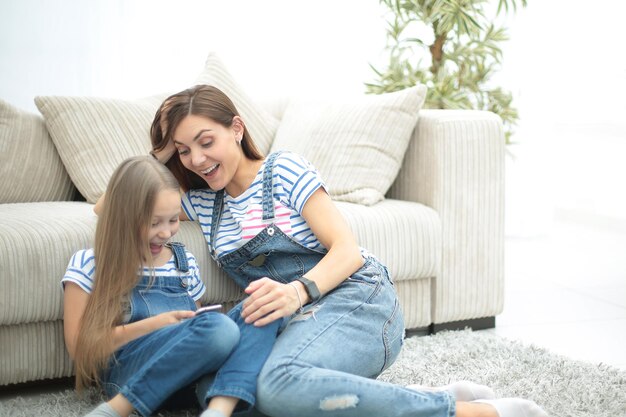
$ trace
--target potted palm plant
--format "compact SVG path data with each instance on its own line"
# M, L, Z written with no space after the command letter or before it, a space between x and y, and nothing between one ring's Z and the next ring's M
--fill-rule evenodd
M513 98L511 93L491 82L492 75L499 69L502 57L501 43L508 40L506 29L495 24L496 18L516 11L518 6L525 7L527 0L498 0L497 8L486 0L379 0L389 9L388 30L388 41L389 63L384 70L371 66L376 75L376 80L365 84L369 93L380 93L396 91L421 83L428 87L425 108L490 110L502 117L507 144L511 142L511 136L518 117L518 112L512 104Z

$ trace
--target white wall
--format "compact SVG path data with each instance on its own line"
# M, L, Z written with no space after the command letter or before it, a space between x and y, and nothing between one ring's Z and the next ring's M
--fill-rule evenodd
M85 95L133 98L185 88L195 80L209 51L216 51L242 86L255 98L337 92L364 93L364 82L374 79L368 64L384 63L385 30L384 9L377 0L178 0L0 0L0 98L34 112L34 95ZM624 9L620 0L553 0L547 1L531 0L529 6L508 20L512 40L504 47L505 63L495 82L513 91L522 118L515 139L521 143L508 148L516 158L507 160L507 229L510 234L537 234L549 230L555 210L612 219L626 224L625 162L626 148L626 69Z
M262 98L308 92L341 90L361 93L373 74L367 65L381 58L385 42L385 28L381 16L384 12L378 1L350 0L319 0L314 2L299 0L183 0L174 2L162 0L0 0L0 97L24 108L35 110L32 100L35 95L89 95L133 98L165 91L177 91L192 84L201 69L208 51L217 51L235 77L253 97Z
M515 139L522 144L508 148L517 158L507 160L507 229L511 235L540 234L548 231L554 214L626 231L626 164L623 159L626 154L626 58L626 26L622 21L626 7L620 0L599 0L592 2L577 0L531 1L528 7L518 13L510 23L511 40L504 49L505 65L497 80L515 93L515 104L519 107L521 120Z

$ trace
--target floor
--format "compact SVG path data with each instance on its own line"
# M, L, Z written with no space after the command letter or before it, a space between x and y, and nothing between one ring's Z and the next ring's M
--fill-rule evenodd
M588 222L564 212L560 216L553 218L548 232L536 237L506 237L506 278L505 305L503 313L496 318L496 328L489 331L508 338L520 340L544 347L556 353L580 360L606 364L626 370L626 230L618 225L602 222Z

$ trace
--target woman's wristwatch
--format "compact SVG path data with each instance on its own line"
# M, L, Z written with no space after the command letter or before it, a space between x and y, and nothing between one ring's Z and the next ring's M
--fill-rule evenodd
M320 292L315 282L303 276L296 279L302 283L308 295L311 302L319 300L321 296Z

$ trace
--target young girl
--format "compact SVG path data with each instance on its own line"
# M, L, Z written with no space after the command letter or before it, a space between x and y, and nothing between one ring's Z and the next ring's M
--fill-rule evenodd
M257 408L273 417L344 416L432 416L538 417L546 415L534 402L518 399L492 399L493 393L489 388L468 383L435 389L401 387L373 379L394 361L401 348L403 333L403 320L394 288L386 267L358 246L348 226L331 200L316 169L301 156L288 152L263 157L255 147L242 119L230 99L212 86L197 86L168 97L157 112L151 130L154 156L169 167L187 192L183 197L184 219L196 220L201 226L209 249L217 263L249 294L242 313L247 323L263 326L282 318L289 318L259 376Z
M202 407L209 406L202 416L230 415L239 399L254 405L257 376L275 340L278 324L265 328L248 325L243 322L240 305L226 315L217 312L195 313L204 290L195 259L180 243L169 242L179 229L180 201L179 183L165 167L150 157L134 157L124 161L113 174L106 191L107 199L100 202L94 248L79 251L72 257L62 282L64 287L64 332L67 349L75 364L77 390L94 383L102 384L110 400L92 411L88 416L127 416L134 410L148 417L171 395L204 377L196 392Z

